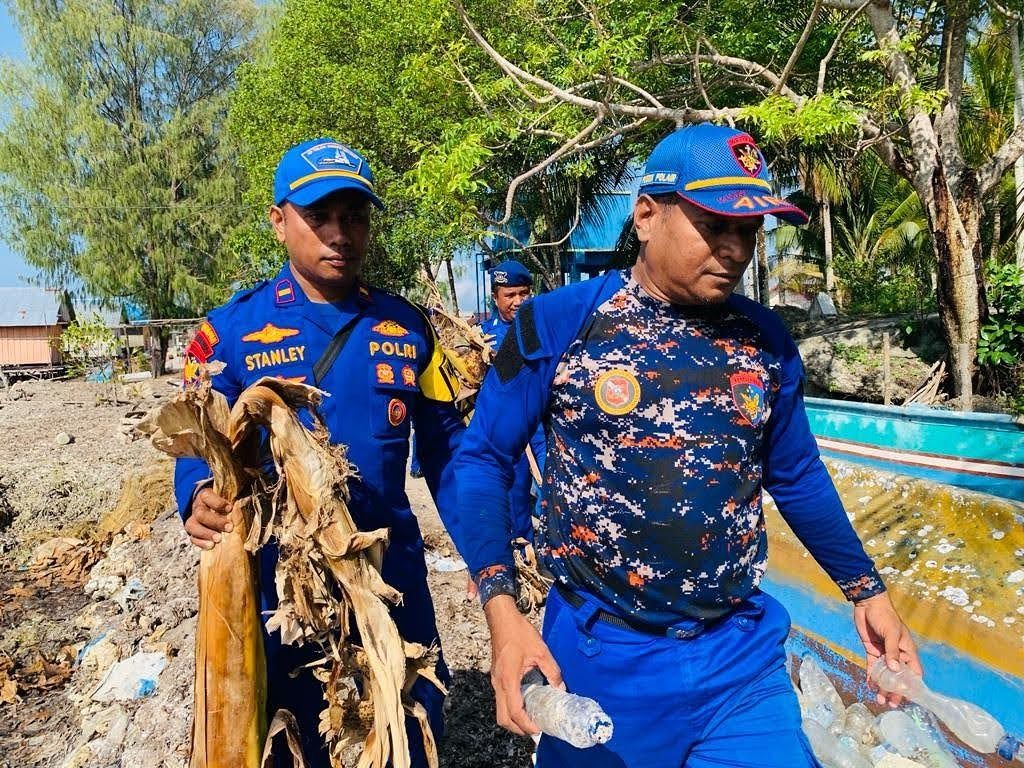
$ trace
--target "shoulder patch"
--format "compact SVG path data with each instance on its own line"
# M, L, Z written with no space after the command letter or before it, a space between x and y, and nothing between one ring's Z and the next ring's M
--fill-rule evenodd
M505 337L497 353L493 363L493 367L497 374L501 383L505 384L512 380L518 374L525 364L525 359L515 334L509 333Z
M200 325L185 350L184 359L183 379L186 387L195 384L198 378L200 365L208 363L213 357L214 349L220 340L218 335L208 320L204 320Z
M517 313L516 326L517 334L521 339L523 355L527 358L532 358L541 350L541 343L537 329L533 302L526 302Z

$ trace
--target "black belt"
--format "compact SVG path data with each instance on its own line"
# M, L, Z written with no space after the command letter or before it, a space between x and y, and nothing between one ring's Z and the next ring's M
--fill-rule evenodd
M695 637L703 632L707 627L707 623L702 620L694 619L701 622L699 626L689 630L673 626L656 625L634 619L628 619L613 613L600 609L596 612L596 619L604 623L624 629L631 630L644 634L659 637L667 637L675 639L686 639ZM554 585L561 597L574 609L579 609L585 603L585 598L556 581Z

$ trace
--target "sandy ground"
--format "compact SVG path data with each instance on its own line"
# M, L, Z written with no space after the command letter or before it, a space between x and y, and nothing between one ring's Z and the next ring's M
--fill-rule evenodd
M187 765L196 604L194 584L197 554L185 538L170 497L170 463L144 441L127 442L121 435L132 416L174 396L170 377L128 389L80 382L22 382L4 400L0 392L0 567L0 768L107 768L182 768ZM441 748L441 765L455 768L528 766L532 743L495 727L486 627L479 606L465 596L466 572L441 573L431 568L430 580L445 655L454 678L448 702L448 734ZM168 659L152 695L130 701L95 701L95 693L114 663L140 653L156 654ZM407 478L408 490L429 550L450 558L456 553L438 518L422 480Z

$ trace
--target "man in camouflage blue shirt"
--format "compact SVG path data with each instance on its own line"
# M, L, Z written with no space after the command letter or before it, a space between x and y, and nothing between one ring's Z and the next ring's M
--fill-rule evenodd
M611 741L584 751L545 735L538 749L538 766L701 768L723 765L788 768L818 765L802 732L798 705L784 666L789 617L782 605L758 589L766 566L766 536L760 493L770 491L787 522L850 601L869 663L880 657L920 669L915 645L855 534L820 457L803 408L801 363L795 344L775 314L732 292L750 261L766 213L800 225L807 216L774 193L763 155L749 134L707 123L678 130L659 143L648 159L633 214L641 251L635 267L538 297L521 308L477 401L476 413L455 459L460 511L453 535L475 578L490 628L498 722L515 733L536 733L518 689L523 672L537 666L552 683L598 701L615 722ZM543 637L516 610L507 500L512 464L539 423L548 437L538 552L556 579L546 610Z

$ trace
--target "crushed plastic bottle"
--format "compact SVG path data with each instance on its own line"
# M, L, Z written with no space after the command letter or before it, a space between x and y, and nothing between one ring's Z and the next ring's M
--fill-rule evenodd
M902 663L899 671L890 670L884 659L878 659L869 671L869 677L884 691L898 693L930 711L943 722L950 731L971 748L983 754L998 752L1007 760L1013 759L1016 752L1019 760L1024 761L1024 752L1019 741L1008 736L1002 725L990 714L972 703L937 693L929 689L918 674Z
M807 716L828 730L837 721L841 729L845 714L845 708L838 692L830 680L810 654L803 654L798 674Z
M830 733L819 723L812 719L803 721L802 727L814 754L822 763L830 768L871 768L871 763L861 755L857 749L851 745L845 744Z
M531 670L523 679L521 688L527 713L544 734L560 739L577 748L583 749L608 742L613 736L613 722L595 700L569 693L548 685L538 670Z
M886 742L902 756L919 762L931 768L958 768L958 762L930 736L931 735L903 710L893 710L881 714L877 721L878 730Z

